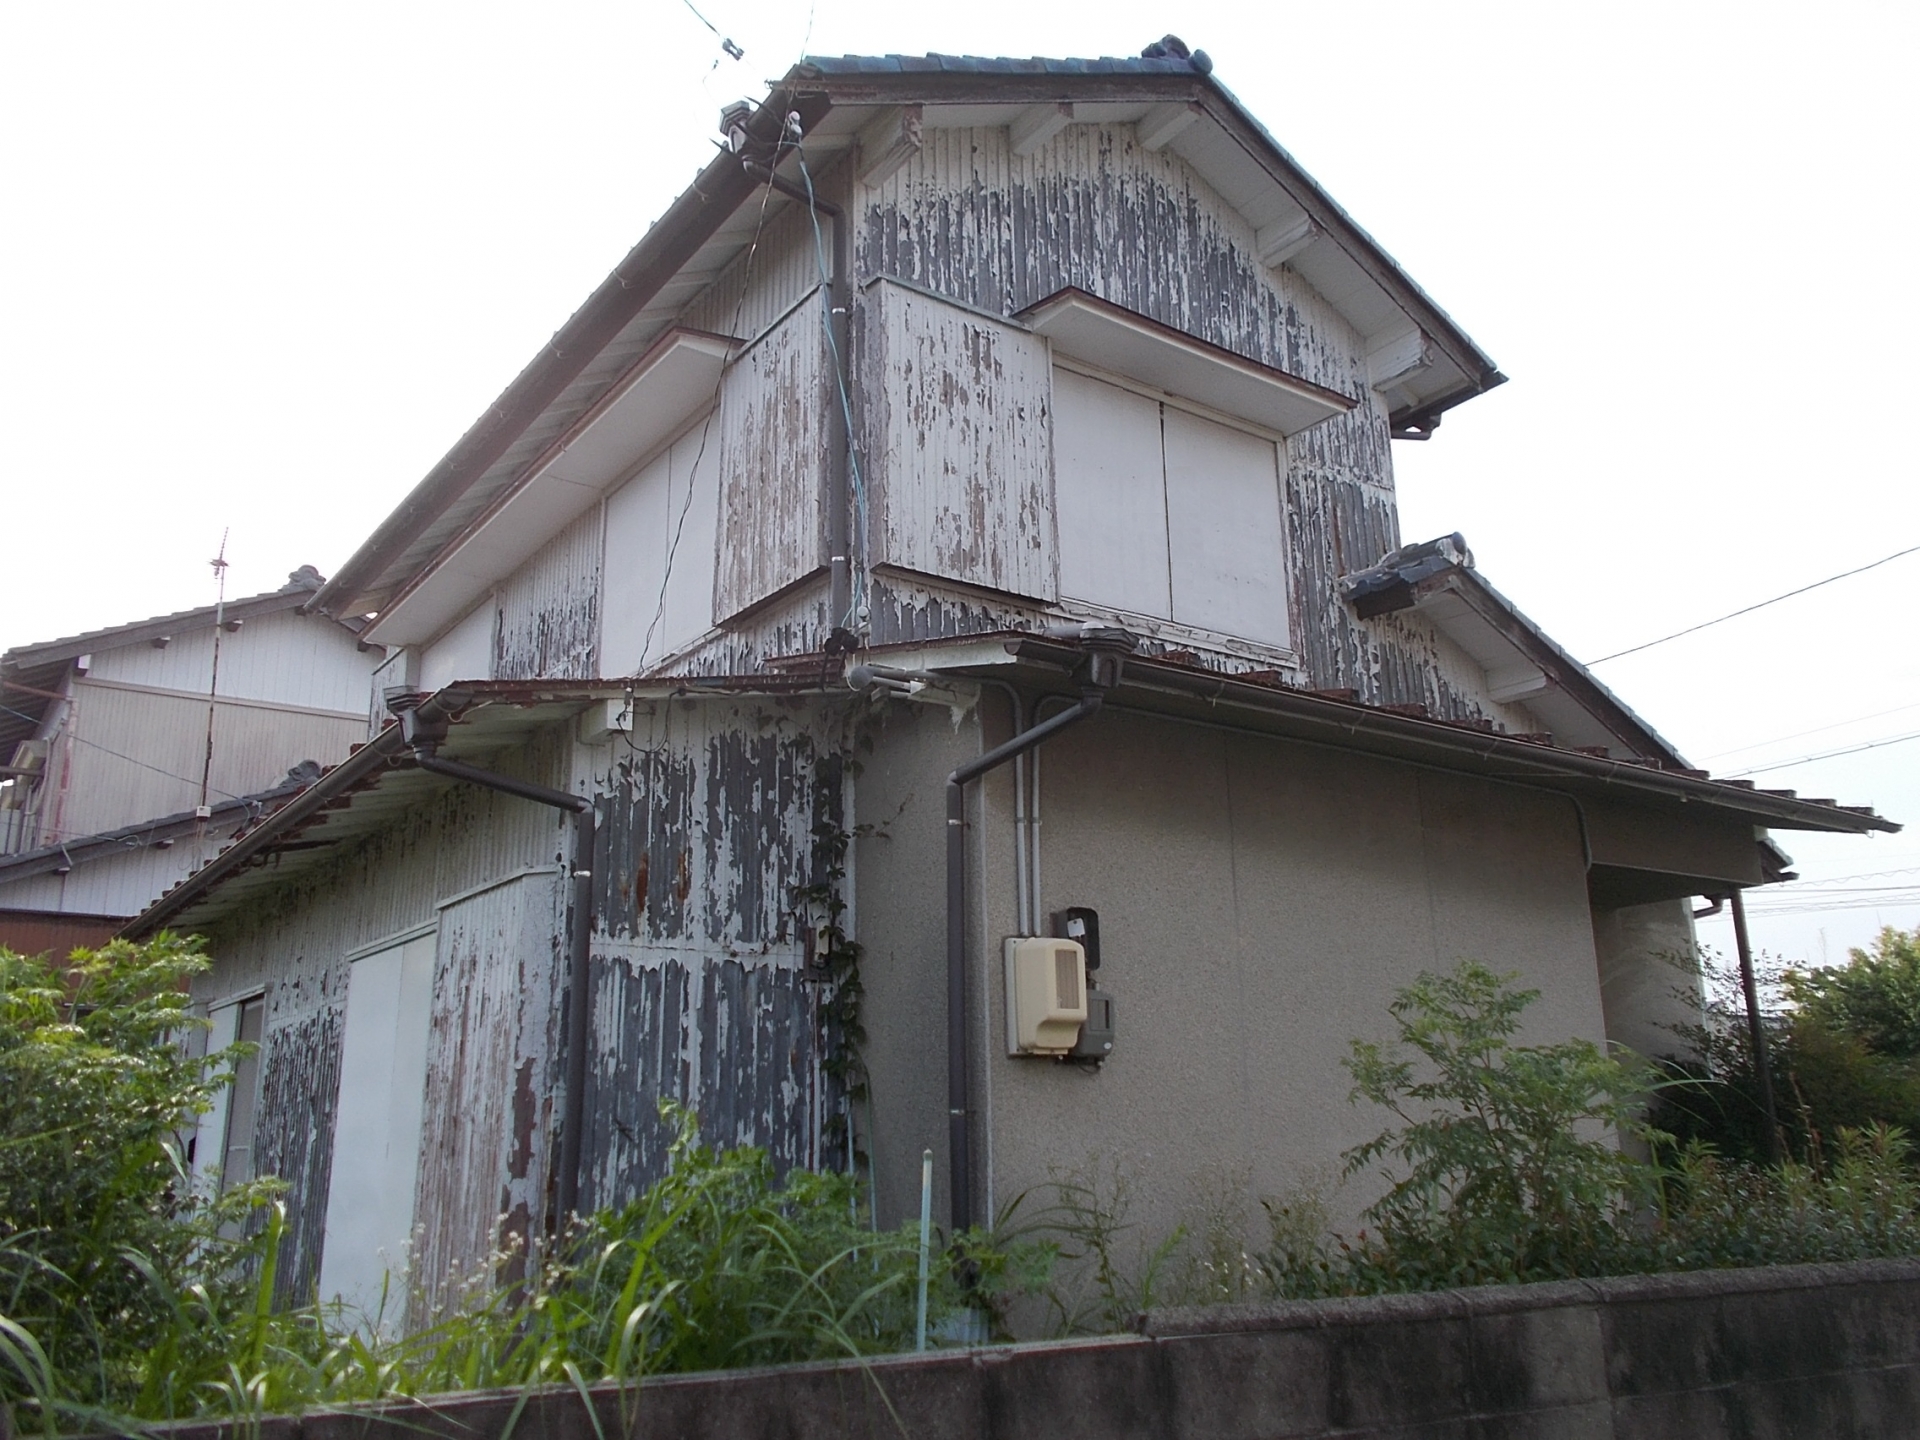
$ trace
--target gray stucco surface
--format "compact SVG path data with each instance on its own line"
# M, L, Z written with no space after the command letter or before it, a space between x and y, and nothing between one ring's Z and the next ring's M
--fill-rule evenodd
M1421 971L1476 958L1543 992L1527 1018L1527 1039L1606 1038L1578 819L1564 797L1159 718L1106 712L1041 749L1042 914L1078 903L1100 911L1105 963L1098 980L1118 998L1117 1049L1101 1070L1005 1055L1000 941L1015 930L1011 771L991 774L970 798L970 983L979 1203L997 1206L1065 1174L1123 1171L1132 1177L1139 1234L1164 1236L1210 1192L1270 1195L1337 1173L1341 1151L1377 1132L1382 1117L1346 1103L1348 1040L1390 1036L1389 1000ZM944 1185L943 958L940 912L944 770L1006 734L1005 708L989 695L983 739L942 711L894 707L858 780L862 819L884 819L887 835L859 850L860 934L866 944L876 1145L884 1219L904 1217L920 1148L931 1147ZM1336 1218L1351 1218L1367 1197L1355 1186L1333 1197Z

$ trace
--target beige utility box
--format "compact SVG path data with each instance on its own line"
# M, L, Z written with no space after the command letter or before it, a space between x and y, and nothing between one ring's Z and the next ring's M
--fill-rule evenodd
M1048 937L1010 937L1005 941L1007 1037L1009 1055L1063 1056L1072 1050L1088 1017L1085 951L1077 941Z

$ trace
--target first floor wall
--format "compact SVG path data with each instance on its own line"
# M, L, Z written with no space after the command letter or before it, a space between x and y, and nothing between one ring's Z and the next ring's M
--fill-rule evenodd
M1040 917L1072 904L1098 911L1103 961L1095 982L1115 997L1116 1048L1100 1067L1007 1055L1002 941L1017 929L1013 768L991 774L969 794L968 978L975 1213L991 1216L1025 1195L1029 1209L1059 1180L1129 1190L1137 1235L1163 1236L1226 1194L1252 1214L1252 1199L1318 1188L1345 1221L1372 1197L1367 1184L1339 1187L1343 1151L1381 1131L1389 1116L1349 1101L1349 1041L1392 1039L1388 1003L1419 974L1475 959L1541 993L1525 1014L1524 1040L1607 1039L1578 815L1569 798L1200 725L1107 710L1039 750ZM947 1166L945 1073L925 1057L944 1052L941 775L1010 733L1004 706L990 693L981 713L955 723L944 710L894 706L861 775L860 812L885 826L860 849L860 931L866 946L873 1126L883 1220L913 1213L919 1153L933 1149L944 1203Z

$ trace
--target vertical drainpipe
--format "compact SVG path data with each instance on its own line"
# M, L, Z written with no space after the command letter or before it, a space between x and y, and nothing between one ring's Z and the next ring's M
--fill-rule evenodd
M965 785L1095 713L1121 677L1125 656L1136 647L1133 637L1121 629L1096 629L1085 635L1085 657L1079 671L1081 698L1070 708L1013 736L1006 742L952 771L946 782L946 907L947 1045L951 1230L955 1234L973 1225L966 977L966 910Z
M1766 1129L1768 1153L1773 1163L1778 1164L1784 1157L1764 1028L1761 1020L1756 979L1746 921L1742 892L1736 888L1729 893L1730 908L1735 934L1736 948L1745 1000L1748 1031Z

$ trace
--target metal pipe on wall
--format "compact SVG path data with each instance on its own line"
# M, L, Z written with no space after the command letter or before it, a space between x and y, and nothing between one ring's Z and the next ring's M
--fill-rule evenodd
M567 924L568 951L567 1012L560 1147L556 1185L556 1221L575 1214L578 1210L586 1120L585 1112L588 1051L591 1035L591 992L592 872L598 824L591 799L438 756L437 747L448 731L448 714L398 686L387 693L388 708L397 716L416 765L423 770L565 811L573 816L570 876L572 887Z
M1748 1030L1767 1134L1768 1153L1776 1165L1784 1158L1784 1152L1771 1077L1768 1050L1760 1014L1756 977L1753 965L1742 892L1736 888L1728 896L1735 935L1736 948L1745 1000Z
M1008 741L950 772L946 787L946 928L948 1089L951 1229L956 1233L973 1224L966 990L966 915L965 786L973 780L1034 749L1038 744L1097 712L1109 691L1120 683L1125 656L1136 647L1133 635L1114 627L1083 627L1077 634L1084 647L1079 669L1080 699L1067 710L1015 734Z

